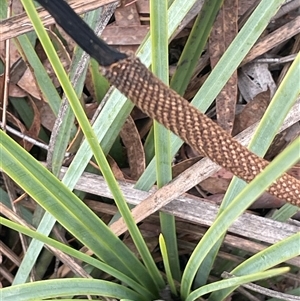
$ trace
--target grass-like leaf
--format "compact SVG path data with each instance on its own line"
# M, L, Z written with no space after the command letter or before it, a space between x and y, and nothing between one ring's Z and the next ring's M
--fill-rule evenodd
M271 246L256 254L242 263L237 267L230 273L239 276L254 273L261 272L288 260L292 258L300 255L299 243L300 239L300 233L297 233ZM223 290L214 292L209 299L211 301L215 301L222 300L233 291L237 287L233 287Z
M162 288L164 284L162 277L157 268L132 216L121 191L114 177L109 165L93 131L82 107L64 69L44 28L33 5L33 3L22 0L25 9L32 22L38 36L41 42L49 60L68 99L79 124L87 140L104 177L113 195L119 210L127 224L128 229L137 248L157 288Z
M210 227L194 250L185 268L182 278L181 297L185 300L189 294L193 280L198 268L205 258L212 246L214 246L219 239L227 230L230 226L257 197L271 184L282 174L281 163L285 168L286 170L298 161L299 157L300 138L298 138L283 152L272 162L266 167L264 171L257 176L252 182L248 184L236 198L232 201L230 205L223 210L216 219L213 225Z
M111 275L141 294L140 297L141 300L147 300L156 296L148 290L148 289L124 274L120 272L120 270L114 268L109 264L104 263L101 261L72 248L66 245L48 237L35 231L29 229L4 218L0 218L1 224L36 239L65 253L81 261L85 262L110 275Z
M77 278L73 278L71 279L62 279L38 281L31 283L27 283L2 289L1 294L2 301L12 301L10 300L27 301L41 299L45 299L63 296L78 295L89 295L102 296L121 299L122 298L126 298L134 300L140 300L140 295L125 286L108 281L91 279Z
M90 249L103 261L110 264L114 267L130 277L147 286L151 287L153 284L145 268L136 257L109 229L91 210L52 174L15 142L2 131L0 131L0 139L1 143L0 156L2 159L1 169L7 174L48 212L52 215L71 233L80 241Z
M215 20L217 14L224 0L206 0L204 3L200 12L194 23L193 27L180 58L177 65L176 71L171 80L170 86L181 95L183 95L189 83L191 78L198 59L204 49L208 39L210 32Z
M59 175L60 169L65 156L65 153L71 137L71 130L74 125L74 121L75 117L68 103L63 102L63 103L60 109L59 122L59 126L56 127L56 132L52 133L51 137L52 147L52 152L48 153L47 161L47 165L51 168L52 173L57 176ZM70 68L70 75L69 73L70 80L78 97L80 97L83 89L84 83L86 76L89 58L82 49L76 47L73 56ZM84 20L90 25L94 25L96 16L95 12L90 12L85 15ZM51 157L48 155L51 154Z
M169 252L166 245L164 238L162 234L160 234L159 239L159 243L162 256L166 274L167 280L170 287L172 293L176 296L177 296L177 294L176 287L174 282L173 277L171 270L169 259Z
M155 1L150 1L150 30L152 45L152 72L161 79L164 83L168 84L169 80L168 46L167 23L167 0L157 0ZM171 168L172 158L170 154L170 131L154 120L154 137L155 153L157 158L156 163L157 184L159 188L166 184L172 180L172 173ZM163 233L168 250L169 250L168 255L172 272L174 278L179 281L181 277L179 262L177 241L175 221L175 217L165 213L160 213L160 218L161 232Z
M20 45L20 53L23 54L24 59L30 64L34 73L35 78L40 89L45 99L46 99L54 114L57 116L61 102L61 99L50 78L40 60L36 53L32 44L27 35L22 35L17 38L17 40Z
M255 273L245 276L235 277L228 279L220 281L215 282L211 284L206 285L192 292L185 300L188 301L193 301L202 296L206 294L214 291L220 289L231 287L237 287L243 284L268 278L277 276L286 273L291 269L287 268L276 268L278 269L273 269L266 271ZM219 300L223 300L221 299L216 299Z

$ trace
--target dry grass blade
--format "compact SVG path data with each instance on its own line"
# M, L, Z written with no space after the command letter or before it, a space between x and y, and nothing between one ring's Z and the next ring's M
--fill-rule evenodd
M251 50L242 62L241 65L243 65L251 61L257 57L267 52L287 40L296 35L300 32L300 15L289 22L268 35L260 40Z
M213 68L217 63L235 37L238 31L238 0L226 0L221 8L217 17L210 35L208 47L210 55L211 67ZM235 71L216 99L216 111L218 123L223 129L230 133L231 133L233 128L236 108L236 101L238 92L237 85L237 71Z
M18 36L22 34L27 33L33 30L33 27L26 13L22 13L20 14L4 20L0 22L0 30L1 34L0 37L0 41L2 41ZM79 0L73 0L68 3L78 14L82 14L89 11L93 10L105 5L116 2L116 0L91 0L87 1ZM55 20L51 17L47 11L43 9L39 9L39 15L45 26L48 26L55 23Z

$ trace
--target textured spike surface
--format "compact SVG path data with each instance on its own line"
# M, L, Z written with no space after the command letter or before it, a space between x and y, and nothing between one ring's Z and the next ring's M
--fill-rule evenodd
M101 71L110 82L113 85L132 101L135 105L152 118L156 120L172 131L193 148L209 158L219 165L230 171L238 177L248 182L252 180L268 165L267 161L259 157L240 144L218 125L194 107L186 100L164 84L157 78L142 64L138 58L131 56L106 67L101 67ZM300 206L300 181L287 174L285 174L269 187L268 192L294 205Z

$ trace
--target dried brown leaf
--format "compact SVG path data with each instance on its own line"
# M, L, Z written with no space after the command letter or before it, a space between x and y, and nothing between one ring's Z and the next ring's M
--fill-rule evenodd
M238 30L237 22L238 20L238 0L225 0L223 5L220 10L215 22L210 37L209 42L210 62L213 69L236 35ZM235 71L216 99L216 106L217 118L219 125L229 132L231 132L233 127L235 112L235 108L237 96L237 74Z
M145 169L145 155L143 145L142 145L139 133L131 116L129 116L126 120L121 131L120 130L120 135L125 146L126 150L131 173L131 179L136 180L141 176Z
M265 112L270 101L270 93L271 92L267 91L259 94L251 101L246 105L241 113L236 116L233 132L233 135L236 135L256 122L259 121Z

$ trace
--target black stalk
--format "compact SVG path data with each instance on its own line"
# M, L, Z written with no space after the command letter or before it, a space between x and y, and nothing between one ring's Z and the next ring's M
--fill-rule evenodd
M120 52L113 48L109 46L95 34L91 28L79 17L69 5L68 3L63 0L37 0L52 16L55 20L57 24L61 26L64 30L80 47L92 57L102 66L108 66L118 61L127 57L126 54Z

